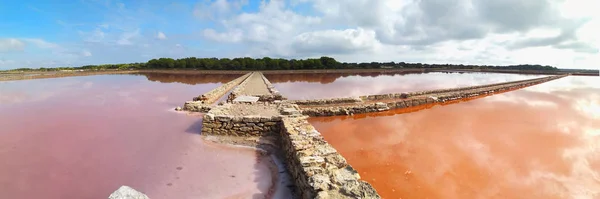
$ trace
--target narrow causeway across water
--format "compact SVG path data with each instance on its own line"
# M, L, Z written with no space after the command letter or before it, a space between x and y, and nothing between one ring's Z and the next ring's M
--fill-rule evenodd
M251 72L222 85L185 103L183 107L176 110L204 113L202 124L202 135L208 140L221 143L255 147L275 156L282 160L287 174L294 185L293 193L300 198L381 198L376 190L368 183L362 180L357 171L335 150L306 119L311 116L323 116L346 115L383 112L395 109L410 109L414 107L433 106L437 104L448 104L456 101L477 98L510 91L558 79L568 75L552 76L486 85L404 93L397 93L311 100L288 100L278 92L261 72ZM225 101L215 103L229 93Z

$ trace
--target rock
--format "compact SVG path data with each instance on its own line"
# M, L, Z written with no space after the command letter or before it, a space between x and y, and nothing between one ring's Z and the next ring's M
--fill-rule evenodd
M208 100L208 97L204 96L206 95L201 95L199 98L199 100L203 101Z
M320 191L315 198L316 199L328 199L330 198L328 192L324 191Z
M121 186L120 188L111 194L108 198L111 199L149 199L146 195L138 191L137 191L130 187L126 186Z
M408 93L401 93L400 96L401 99L405 99L409 97Z
M175 108L175 111L181 111L182 109L182 108L178 106L178 107Z
M436 102L439 100L438 98L433 96L430 96L427 98L431 99Z

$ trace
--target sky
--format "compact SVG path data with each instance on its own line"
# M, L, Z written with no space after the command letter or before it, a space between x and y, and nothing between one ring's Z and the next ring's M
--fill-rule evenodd
M213 57L223 58L250 57L306 58L329 56L344 62L364 62L381 61L491 65L534 64L552 65L561 68L600 69L600 11L600 1L595 0L310 0L136 0L3 0L0 4L0 69L75 66L98 64L144 62L154 58Z

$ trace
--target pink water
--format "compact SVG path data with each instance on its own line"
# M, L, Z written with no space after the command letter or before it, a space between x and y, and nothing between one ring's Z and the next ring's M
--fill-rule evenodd
M367 95L393 93L418 91L479 85L521 80L539 77L534 75L500 74L478 73L447 73L435 72L437 73L395 74L388 74L384 75L374 74L272 74L266 75L269 79L280 92L283 95L291 99L315 99Z
M0 82L0 188L1 198L45 198L54 199L77 198L105 198L123 184L145 193L151 198L264 198L272 185L271 158L258 155L254 150L228 147L205 143L200 137L201 117L170 111L176 106L219 85L221 83L207 83L195 85L150 82L143 76L106 75L96 76L5 82Z

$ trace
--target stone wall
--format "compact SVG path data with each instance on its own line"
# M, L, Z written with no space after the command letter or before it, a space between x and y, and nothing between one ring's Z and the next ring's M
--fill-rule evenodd
M229 95L228 94L227 102L231 102L236 98L242 94L240 94L245 88L245 87L249 80L249 78L247 78L243 81L233 89ZM256 72L252 72L248 74L249 76L254 74Z
M442 93L455 92L472 89L476 89L494 86L508 85L518 83L537 82L541 83L563 77L567 75L561 75L559 76L553 76L531 79L516 81L491 84L475 86L455 88L449 89L441 89L425 91L414 92L404 93L394 93L390 94L372 95L358 96L363 100L367 101L368 100L374 100L395 99L399 99L407 97L422 95L435 94Z
M405 108L428 104L432 104L472 97L517 89L542 83L552 80L564 77L565 76L553 76L551 77L547 77L500 84L494 84L482 86L466 87L459 89L446 89L451 91L441 92L419 92L422 93L430 93L430 95L422 94L418 96L405 99L401 99L399 94L377 95L368 99L379 100L398 99L394 101L370 103L348 104L341 106L302 107L302 114L310 116L324 116L347 115L386 111L392 109Z
M299 190L300 198L306 199L319 198L380 198L375 189L367 182L360 180L360 176L332 146L325 141L319 132L315 130L313 126L308 123L305 116L287 116L282 119L281 140L281 147L284 151L289 171L294 180L297 190Z
M259 116L241 116L219 115L214 115L209 113L204 115L203 121L202 134L209 135L245 136L265 136L279 133L281 118L280 116L269 117Z
M204 94L194 98L193 101L188 101L184 103L183 110L194 112L206 112L210 111L212 105L224 95L228 92L234 87L238 85L249 77L251 73L246 73L248 74L243 75L212 90Z
M261 72L261 76L268 89L271 94L271 96L258 96L263 99L261 100L260 98L259 101L267 101L271 102L277 100L285 100L288 98L284 98L279 92L264 75Z
M253 95L251 96L259 97L259 101L262 102L272 102L276 100L283 100L287 99L283 97L263 74L259 72L254 72L254 75L260 75L270 93L271 94L265 95ZM231 102L236 98L242 94L239 93L244 90L246 85L248 81L246 80L241 83L235 88L232 91L228 97L227 102Z
M289 100L290 103L294 103L300 105L321 105L338 104L357 103L363 102L362 98L356 97L348 97L344 98L338 98L324 99L304 100Z
M183 110L193 112L205 112L203 113L210 111L212 107L212 104L206 104L202 101L188 101L184 103Z

